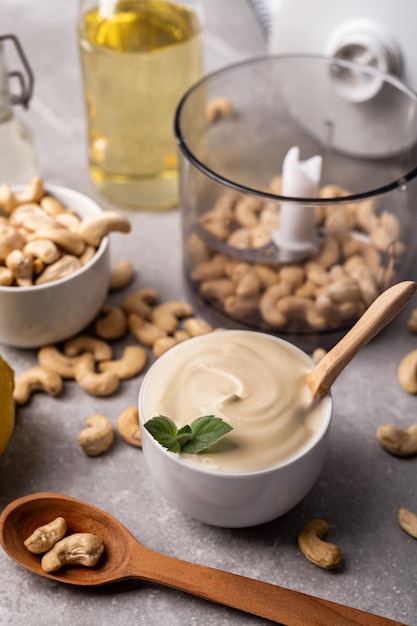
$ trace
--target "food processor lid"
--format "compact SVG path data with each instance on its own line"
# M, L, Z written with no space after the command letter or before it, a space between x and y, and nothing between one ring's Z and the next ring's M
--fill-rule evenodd
M326 0L317 0L313 3L306 3L302 0L249 0L255 12L259 3L263 5L263 13L268 12L269 18L262 17L267 27L268 50L272 53L302 53L325 54L371 65L383 71L395 74L413 88L417 90L417 50L414 25L417 20L417 4L404 0L399 0L394 3L390 0L351 0L337 3Z
M321 0L311 3L294 0L248 0L263 27L268 43L268 51L272 54L317 54L360 65L365 68L369 68L370 72L336 71L332 78L332 85L340 97L340 106L346 108L346 117L354 116L361 121L361 142L356 141L352 145L349 127L338 128L334 134L334 148L344 152L367 158L389 157L408 149L417 142L417 129L412 125L407 133L400 135L391 120L416 116L415 111L409 109L416 106L417 94L417 53L413 25L417 20L417 4L399 0L400 6L387 0L353 0L349 2L337 3ZM304 109L296 112L299 122L316 137L323 122L319 111L306 102ZM386 135L390 134L389 141L384 140L384 150L379 146L377 136L370 131L376 112ZM394 89L386 90L385 74L411 95L409 99L398 97ZM302 87L308 94L308 84ZM313 75L308 80L317 80Z

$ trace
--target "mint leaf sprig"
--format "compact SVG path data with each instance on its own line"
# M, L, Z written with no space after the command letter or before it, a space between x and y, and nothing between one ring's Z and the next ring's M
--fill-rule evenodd
M217 441L233 429L230 425L219 418L212 415L204 416L195 419L190 425L186 425L178 429L174 422L168 417L160 415L149 419L144 425L147 431L164 447L171 452L198 453L202 451Z

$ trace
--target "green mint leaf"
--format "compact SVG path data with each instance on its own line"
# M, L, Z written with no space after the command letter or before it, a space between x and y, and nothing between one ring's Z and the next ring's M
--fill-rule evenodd
M170 451L175 452L181 452L181 446L177 439L177 428L174 422L169 418L161 415L150 419L144 423L144 428L164 447Z
M190 426L191 425L185 425L177 431L178 436L179 435L186 434L192 434L192 430Z
M189 441L182 446L182 451L186 453L197 453L202 451L213 444L233 429L229 424L225 422L220 418L211 415L198 418L191 423L191 428L193 435Z
M184 445L192 439L193 435L192 428L188 425L186 425L177 431L177 440L179 444L181 449L183 449Z
M172 452L177 453L182 451L186 453L198 453L210 446L232 430L232 427L221 419L212 415L200 417L193 421L190 425L186 425L179 429L171 419L165 416L160 415L151 419L144 423L144 427L163 447Z

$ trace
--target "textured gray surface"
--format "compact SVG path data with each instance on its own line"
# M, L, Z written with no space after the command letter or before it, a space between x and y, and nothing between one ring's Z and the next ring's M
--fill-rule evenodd
M0 459L0 509L19 496L38 491L57 491L89 501L117 517L142 543L157 551L288 587L384 615L412 626L417 626L417 542L400 530L395 518L399 506L417 510L417 459L399 460L385 453L374 438L379 424L392 421L405 427L415 421L416 399L401 391L395 374L402 355L417 346L417 339L405 330L406 311L353 361L334 386L334 417L327 460L319 481L305 500L287 515L262 527L239 530L214 529L187 518L170 506L154 488L146 474L141 453L118 439L110 453L94 459L85 457L75 441L86 417L93 412L107 413L115 425L120 410L136 402L141 379L126 381L117 395L106 399L90 398L70 382L59 399L37 395L18 412L15 434L6 452ZM2 0L0 14L2 31L18 34L36 73L35 95L29 112L22 115L33 131L42 175L46 180L72 187L99 199L88 179L79 68L75 33L76 3L65 0ZM180 626L187 624L256 626L267 622L175 591L145 583L131 582L100 589L78 589L38 578L17 565L0 551L0 623L14 625L115 625L134 624ZM180 212L174 211L164 214L128 213L134 229L129 236L112 235L112 259L127 258L137 267L137 279L131 289L152 286L159 291L162 299L185 296L181 273ZM244 0L206 0L206 69L262 52L264 45L257 26ZM335 571L323 571L306 561L296 545L297 530L312 516L326 517L330 524L329 540L339 544L344 556L344 567ZM19 372L36 362L36 351L13 350L2 346L0 351Z

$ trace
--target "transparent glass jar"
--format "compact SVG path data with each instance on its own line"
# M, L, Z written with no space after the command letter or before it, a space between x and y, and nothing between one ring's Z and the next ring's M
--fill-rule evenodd
M2 35L0 39L0 184L27 184L30 179L37 174L37 164L34 146L30 131L21 120L14 114L13 105L22 105L24 109L28 107L33 92L34 76L18 39L13 35ZM22 64L22 69L8 70L4 56L5 44L13 46ZM17 82L20 90L12 93L10 87L12 81Z
M401 279L410 277L410 262L416 248L417 169L417 95L398 80L368 67L320 56L293 55L258 58L228 67L204 78L187 93L178 107L175 128L180 150L184 269L191 298L201 313L223 327L248 327L283 336L305 350L332 346L384 289ZM320 184L314 197L283 194L283 162L293 147L298 147L303 160L319 156L322 161ZM300 231L311 229L311 245L302 252L289 244L287 231L283 231L283 216L293 219Z
M201 41L203 18L199 0L183 0L179 2L168 0L80 0L78 31L87 117L88 135L89 167L92 180L103 196L113 203L127 208L154 210L170 208L178 204L178 163L173 126L176 106L184 93L202 75L202 45Z

